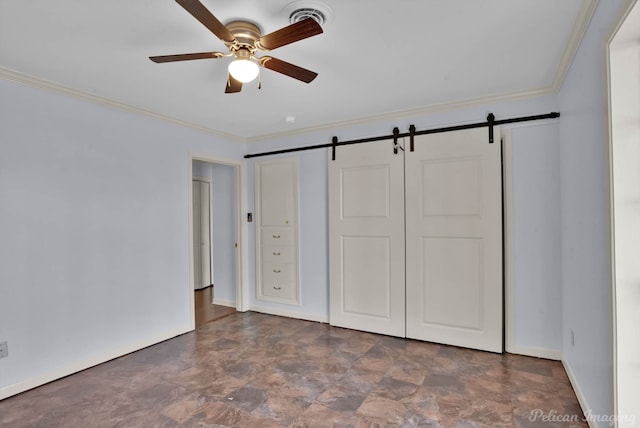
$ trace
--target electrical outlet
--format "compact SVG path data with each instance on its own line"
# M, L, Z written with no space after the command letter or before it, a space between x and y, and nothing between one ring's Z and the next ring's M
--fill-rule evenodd
M571 346L574 347L575 343L575 337L574 332L575 331L571 330Z
M4 342L0 342L0 358L8 357L8 346L7 341L2 341Z

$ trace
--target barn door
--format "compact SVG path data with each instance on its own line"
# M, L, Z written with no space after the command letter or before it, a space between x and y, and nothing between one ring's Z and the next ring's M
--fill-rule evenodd
M332 325L402 337L405 336L404 192L403 155L393 153L393 143L389 140L361 145L341 146L336 148L336 161L329 161L330 270L330 321Z
M463 131L417 136L414 152L405 152L406 172L406 303L407 337L435 342L502 353L502 238L501 143L488 144L486 127Z

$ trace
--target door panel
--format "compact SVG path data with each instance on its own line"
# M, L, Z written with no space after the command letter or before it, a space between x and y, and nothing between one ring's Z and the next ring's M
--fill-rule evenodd
M296 222L296 216L293 215L294 211L292 196L295 192L291 178L296 176L295 166L291 164L275 163L277 164L264 164L260 166L261 194L260 193L261 213L261 226L287 226Z
M404 309L404 195L403 160L401 155L394 155L391 140L367 144L366 150L362 150L362 146L344 146L336 148L336 160L329 163L330 265L330 323L333 325L404 337L405 318Z
M389 319L391 315L390 310L390 295L392 288L390 273L391 263L390 237L358 236L342 236L342 278L343 284L342 309L343 313L372 316L384 319Z
M200 185L200 237L199 237L201 245L201 280L200 287L205 287L212 284L211 259L211 242L210 219L210 210L211 206L210 197L211 194L209 182L199 181Z
M193 252L194 274L194 288L198 289L202 287L202 271L201 262L202 258L201 253L202 253L201 242L201 233L200 229L201 227L200 218L201 214L200 209L200 181L192 180L192 193L193 203L192 210L193 218L192 216L193 236Z
M422 238L422 258L418 261L422 262L421 282L425 285L421 297L423 309L422 314L422 322L427 324L457 327L479 330L482 324L482 308L480 297L483 288L482 267L483 262L481 241L477 239L445 238Z
M193 250L194 272L194 289L200 289L208 286L213 283L213 279L211 258L212 258L210 213L211 207L211 198L210 183L199 180L192 180L192 191L193 205L192 209L193 217Z
M488 144L486 127L450 133L416 136L415 152L406 152L406 249L407 337L424 340L497 352L502 352L502 210L500 144Z

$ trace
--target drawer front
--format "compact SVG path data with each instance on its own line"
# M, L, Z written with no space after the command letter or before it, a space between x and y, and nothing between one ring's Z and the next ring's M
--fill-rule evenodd
M294 270L292 264L284 263L274 263L264 262L262 265L262 278L271 278L277 280L283 280L294 284Z
M293 284L291 280L280 279L269 277L262 277L262 295L265 296L289 300L293 300L296 298L295 291Z
M290 228L262 228L262 245L284 245L291 246L293 242L292 239L292 232Z
M292 246L276 245L262 245L262 261L269 263L293 263L293 251Z

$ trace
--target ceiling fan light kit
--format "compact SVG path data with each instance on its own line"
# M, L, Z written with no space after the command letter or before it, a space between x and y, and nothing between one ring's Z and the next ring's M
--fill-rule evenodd
M248 59L237 59L229 64L228 71L234 78L243 83L247 83L252 81L258 76L259 72L259 66L254 62Z
M251 22L243 20L238 20L223 24L198 0L175 0L183 8L199 21L227 46L229 53L211 52L156 56L149 57L152 62L159 63L182 61L187 60L221 58L231 56L235 58L229 65L227 83L224 93L232 93L241 92L242 84L254 80L258 75L261 66L304 82L309 83L317 77L317 73L286 62L270 56L257 57L255 52L271 50L323 33L321 25L313 16L303 17L288 26L263 36L259 26Z

